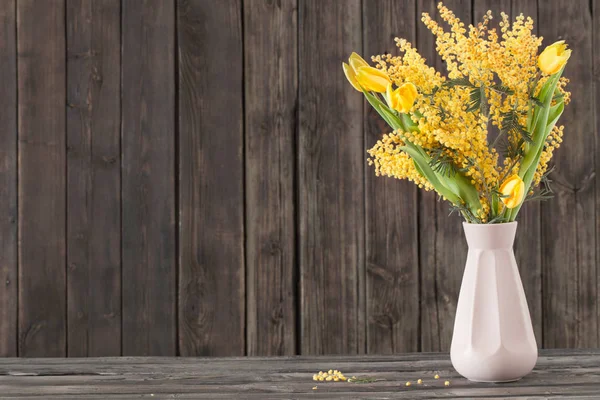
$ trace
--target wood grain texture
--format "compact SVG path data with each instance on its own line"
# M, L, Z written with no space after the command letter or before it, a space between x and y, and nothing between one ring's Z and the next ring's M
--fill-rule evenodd
M600 53L595 46L594 45L592 51L593 59L593 85L594 89L595 139L595 171L595 184L596 210L600 209L600 173L598 173L600 166L600 134L600 113L597 108L600 103ZM594 0L590 4L592 5L593 17L593 34L592 41L593 45L600 43L600 0ZM600 230L600 219L596 214L596 228L595 232L596 236L596 271L598 271L598 266L600 262ZM596 282L596 287L597 293L600 293L600 274L597 273ZM600 314L597 323L599 333L600 331ZM597 313L600 313L600 309L597 309Z
M447 202L441 201L434 192L419 192L419 225L421 292L421 351L447 351L450 347L457 301L466 259L467 249L462 226L462 219L456 214L449 216L449 206ZM417 27L417 47L422 55L439 71L445 73L445 65L435 51L435 38L422 22ZM471 1L467 0L443 1L466 24L470 23L472 16ZM417 0L417 12L419 16L426 11L439 22L440 19L436 8L437 0Z
M335 357L205 358L133 357L72 359L0 359L0 386L3 398L25 398L130 399L137 398L282 399L297 398L426 399L438 398L455 399L594 399L600 390L600 354L599 350L563 351L542 351L536 367L533 372L518 382L496 385L468 381L453 370L447 354L432 353L385 356ZM371 376L380 379L375 383L357 384L342 382L313 382L312 377L315 371L342 368L346 375ZM415 384L418 378L424 379L422 385ZM436 373L442 377L438 381L432 378ZM406 381L414 382L409 388L404 385ZM444 387L445 380L450 380L450 386Z
M368 167L366 173L366 212L367 324L367 353L386 353L418 351L420 346L419 317L418 209L417 188L412 182L384 177L376 177L372 167ZM416 1L396 1L363 2L363 31L365 60L372 55L388 53L399 54L393 38L400 37L414 43L416 39L416 20L412 18L398 18L403 15L416 15ZM365 105L365 135L366 147L370 148L390 129L372 107Z
M277 355L296 354L296 296L297 278L295 248L295 144L298 78L297 47L297 4L295 0L277 3L265 0L244 3L244 42L245 112L246 247L246 265L247 355Z
M68 0L66 9L67 27L67 239L68 356L98 356L121 355L121 296L120 241L121 237L120 212L120 2L116 0L97 2L90 0Z
M243 146L243 93L242 10L240 0L221 1L218 8L211 0L197 0L178 2L179 52L179 148L180 152L179 169L179 197L180 223L179 238L180 264L179 287L179 344L181 355L243 355L245 351L244 310L245 306L244 251L244 169Z
M26 0L17 2L18 42L18 119L19 142L18 149L19 167L18 200L19 218L19 355L24 356L64 356L66 352L66 292L65 271L66 267L65 246L65 191L66 146L65 139L65 25L64 0L37 1Z
M0 78L3 83L0 87L0 288L0 353L0 357L15 357L17 353L17 331L18 298L17 283L18 276L17 253L17 174L17 48L16 37L16 9L14 0L0 0Z
M304 0L300 4L300 42L299 60L300 64L299 155L299 195L301 295L301 354L352 353L365 352L364 265L364 184L365 148L363 134L362 97L344 80L340 62L361 47L361 1L340 1Z
M545 38L543 47L563 38L574 51L564 74L571 80L568 89L574 94L560 121L565 127L563 143L554 156L556 170L550 176L554 183L555 198L542 204L541 210L543 285L544 347L597 347L598 342L597 275L595 225L589 222L596 220L595 179L595 155L589 150L595 147L594 128L594 94L590 89L593 68L592 57L592 19L589 1L574 1L569 3L553 2L539 8L538 25L539 33Z
M122 3L122 283L122 351L124 355L176 355L176 261L175 224L175 12L174 3L158 0L126 1Z

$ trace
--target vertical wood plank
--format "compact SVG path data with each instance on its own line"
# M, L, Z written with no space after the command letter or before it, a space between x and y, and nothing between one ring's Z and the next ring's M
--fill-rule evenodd
M68 356L119 356L121 351L120 206L120 2L116 0L97 1L87 0L67 0L67 184L67 244Z
M541 266L540 202L528 202L522 207L517 219L518 223L517 236L515 242L515 253L525 291L536 339L540 347L542 343L542 299ZM474 10L475 22L480 21L487 10L492 10L494 18L490 23L490 27L499 30L499 23L501 19L501 12L508 14L512 22L521 12L525 17L529 16L534 19L535 32L537 33L537 0L503 0L499 1L487 0L479 0L474 3ZM488 140L491 142L495 136L497 130L494 126Z
M16 17L15 0L2 0L0 4L0 79L3 83L0 87L0 288L0 352L0 357L15 357L17 353L17 314L18 310L17 297L17 196L17 80Z
M341 64L352 52L361 49L361 1L341 1L305 0L300 2L300 43L299 60L300 64L299 155L299 193L301 296L301 350L303 354L344 353L363 352L365 348L364 303L364 170L366 156L363 135L362 96L351 87L342 75Z
M175 101L175 51L175 3L160 0L122 1L122 271L123 297L122 350L124 355L176 355L176 308L175 195Z
M65 151L65 27L64 0L37 1L26 0L17 2L18 40L18 112L19 147L19 182L18 186L19 224L19 355L24 356L65 356L66 352L65 213L65 170L66 166Z
M248 355L277 355L294 354L296 350L296 322L295 217L294 202L296 109L297 105L297 5L295 0L277 3L265 0L255 0L244 3L245 124L246 205L247 349Z
M180 212L179 343L181 355L243 355L245 351L245 330L244 227L243 91L242 9L240 0L221 1L217 7L211 0L186 0L178 3L179 66L180 186L179 208Z
M600 173L598 173L600 166L600 134L600 113L597 108L600 103L600 53L596 47L600 42L600 0L594 0L591 3L593 14L593 21L592 25L593 29L592 43L593 67L594 106L595 126L595 149L594 153L595 171L595 194L596 210L600 209ZM596 238L596 269L600 264L600 236L600 219L597 214L596 219L596 228L595 232ZM600 274L597 273L596 282L596 287L597 293L600 293ZM597 307L597 313L598 317L597 324L599 334L600 336L600 308Z
M569 89L573 94L571 103L567 106L559 124L566 126L562 147L556 151L554 159L557 169L550 175L554 183L555 198L542 204L541 211L543 283L544 347L596 347L598 342L597 281L595 229L596 211L594 168L595 161L590 149L594 149L595 139L593 133L594 95L590 88L592 80L592 24L590 2L581 0L566 3L558 0L545 3L539 7L539 32L545 38L543 47L564 38L574 52L564 73L570 80Z
M421 288L421 351L448 351L450 347L457 301L467 254L467 248L462 227L462 220L456 213L449 217L449 204L438 200L436 193L421 191L419 197L419 225ZM417 30L417 46L420 52L439 72L446 73L445 65L435 51L435 38L423 23L419 23ZM472 20L471 0L448 0L443 2L467 25ZM418 0L417 6L419 19L423 11L440 21L436 6L438 0Z
M366 177L366 212L367 324L367 351L371 353L418 352L420 344L419 321L418 215L417 188L412 182L375 176L373 168L367 166ZM376 54L398 53L394 38L400 37L416 43L416 0L399 2L390 0L381 0L376 2L363 2L364 59ZM384 132L391 131L368 104L365 108L365 135L367 148L372 147Z

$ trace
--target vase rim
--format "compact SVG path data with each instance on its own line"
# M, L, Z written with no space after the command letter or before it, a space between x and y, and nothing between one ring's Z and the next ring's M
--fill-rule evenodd
M463 225L465 226L474 227L483 227L498 226L517 225L517 221L508 222L504 223L484 224L475 223L471 223L463 221Z

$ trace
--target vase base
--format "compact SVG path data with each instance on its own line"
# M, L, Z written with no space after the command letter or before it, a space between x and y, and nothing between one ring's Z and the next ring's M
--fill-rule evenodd
M521 377L512 379L504 380L488 380L472 379L468 378L469 381L480 383L499 383L497 384L505 383L509 383L518 381L523 378Z

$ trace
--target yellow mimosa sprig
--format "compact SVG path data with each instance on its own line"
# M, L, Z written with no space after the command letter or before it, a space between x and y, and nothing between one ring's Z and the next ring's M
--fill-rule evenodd
M424 60L406 40L396 39L402 56L383 55L373 57L374 67L354 52L343 66L345 75L355 89L360 92L393 130L381 138L369 152L376 174L410 180L425 190L434 190L470 223L498 223L514 221L526 197L537 198L534 189L548 172L548 163L562 139L563 128L555 126L571 96L565 89L567 80L561 77L571 52L563 41L554 43L538 55L541 40L532 33L533 21L520 15L511 25L506 14L501 13L500 32L488 28L491 12L486 13L482 23L467 27L448 9L440 3L438 7L441 18L450 25L450 33L446 32L427 13L423 14L423 21L436 37L436 48L447 65L448 75L444 76L427 65ZM487 139L489 123L499 128L498 138L490 145Z

